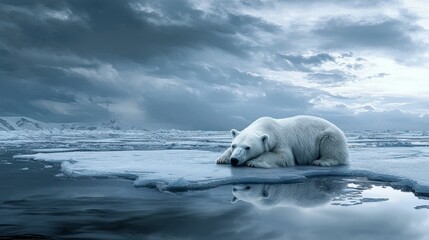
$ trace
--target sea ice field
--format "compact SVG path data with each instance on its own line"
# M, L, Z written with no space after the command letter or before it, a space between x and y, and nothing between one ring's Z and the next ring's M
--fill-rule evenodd
M58 130L53 129L36 131L1 131L0 137L0 239L26 238L53 239L217 239L389 239L429 239L429 134L425 132L387 131L363 131L346 133L350 151L350 165L330 168L309 166L275 169L259 169L215 164L215 160L230 143L231 139L228 132L163 130L155 131L108 131Z

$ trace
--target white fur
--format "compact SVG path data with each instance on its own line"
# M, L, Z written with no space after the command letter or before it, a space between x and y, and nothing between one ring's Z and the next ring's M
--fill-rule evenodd
M267 117L263 117L258 119L241 132L233 129L231 132L233 139L231 146L221 155L217 161L218 164L227 164L238 160L238 166L245 166L265 168L284 167L300 165L334 166L348 164L348 151L346 139L342 131L333 124L326 120L317 117L307 116L296 116L291 118L277 119Z

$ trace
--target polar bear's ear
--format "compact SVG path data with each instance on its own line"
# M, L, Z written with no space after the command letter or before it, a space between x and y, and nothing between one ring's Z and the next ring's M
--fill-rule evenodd
M262 144L267 144L268 140L268 138L269 138L267 134L263 134L260 138L262 139L260 140L264 143Z
M234 129L233 128L230 132L232 137L235 138L239 133L240 135L240 132Z
M234 195L231 201L232 203L236 203L238 200Z

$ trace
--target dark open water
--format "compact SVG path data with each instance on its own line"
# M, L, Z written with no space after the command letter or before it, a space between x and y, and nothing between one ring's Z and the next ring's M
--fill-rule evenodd
M145 188L136 188L126 179L74 179L56 176L59 171L59 166L33 162L12 160L12 155L19 153L3 151L0 157L0 239L209 239L396 239L429 239L429 201L416 198L412 193L399 191L379 182L370 182L364 179L321 178L311 179L305 183L268 185L247 185L225 186L207 190L171 193Z

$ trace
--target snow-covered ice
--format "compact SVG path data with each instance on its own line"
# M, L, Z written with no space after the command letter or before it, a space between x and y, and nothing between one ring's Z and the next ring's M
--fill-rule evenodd
M225 184L242 183L302 182L305 178L323 175L342 176L362 176L377 180L388 181L399 187L410 188L420 194L429 195L429 135L425 132L390 131L377 132L373 131L346 132L350 150L351 166L328 168L305 166L277 169L232 168L227 165L215 165L215 160L230 143L231 139L228 132L167 130L149 131L127 131L41 130L39 131L3 131L0 135L0 149L4 149L30 152L35 154L15 156L15 159L32 159L39 161L61 163L62 175L77 177L125 177L134 180L135 186L149 186L161 189L178 190L209 188Z
M211 151L197 150L158 150L136 151L108 151L86 152L82 151L47 153L41 153L26 155L16 155L14 159L32 159L37 161L54 162L61 163L62 172L67 176L78 177L126 177L134 180L135 186L143 186L156 187L162 190L181 190L209 188L227 184L248 183L286 183L303 181L307 178L322 176L348 176L367 177L373 180L388 181L394 186L413 189L417 194L429 195L429 147L414 147L362 148L350 148L350 166L334 167L327 167L301 166L288 168L270 169L259 169L243 167L232 167L228 165L216 165L215 161L220 153Z

